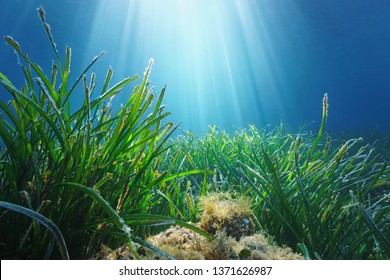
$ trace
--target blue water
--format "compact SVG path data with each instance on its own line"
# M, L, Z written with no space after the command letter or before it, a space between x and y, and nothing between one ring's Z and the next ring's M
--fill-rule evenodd
M168 110L172 112L170 119L183 129L198 132L206 131L209 124L228 131L245 127L250 123L260 127L278 125L281 120L293 131L301 125L311 123L310 127L314 130L320 125L323 93L328 93L330 103L327 130L340 132L369 131L390 132L390 0L221 0L66 0L61 1L45 0L0 0L0 36L10 35L21 44L32 60L40 63L49 72L53 55L35 9L42 4L59 49L62 54L66 45L72 47L72 76L76 77L94 56L105 50L106 54L94 69L102 84L107 68L111 65L115 71L114 81L136 74L142 74L150 57L156 61L152 71L151 82L156 92L168 85L165 101ZM17 60L10 47L2 43L0 47L0 71L20 86L23 81ZM126 93L113 100L116 107L125 102L130 94ZM84 96L81 91L71 102L80 103ZM9 97L2 87L0 93L1 99L5 101Z

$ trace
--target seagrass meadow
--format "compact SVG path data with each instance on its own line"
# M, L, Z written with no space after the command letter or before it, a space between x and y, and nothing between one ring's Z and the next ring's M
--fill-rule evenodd
M165 91L156 92L150 87L149 78L153 60L149 62L143 75L130 77L113 83L114 71L109 67L105 77L98 77L92 72L94 66L105 53L98 54L76 79L70 79L71 49L66 47L64 54L57 48L43 9L39 7L38 14L53 50L53 64L50 72L45 73L39 65L31 60L19 43L8 35L3 39L17 54L25 83L19 88L0 71L1 94L9 96L9 103L0 101L0 259L91 259L101 252L125 247L132 259L153 258L185 258L183 242L168 252L155 237L163 235L166 241L175 228L186 238L201 240L197 245L219 249L220 254L202 254L207 259L252 258L265 258L273 256L258 253L259 247L274 246L279 255L308 259L390 259L390 171L389 162L390 140L384 138L367 141L363 138L341 139L325 133L329 99L326 93L322 101L322 121L317 131L313 132L304 127L297 133L289 132L281 123L279 127L260 129L253 125L230 134L211 125L206 133L199 135L179 130L171 121L163 103ZM112 108L113 97L125 93L130 97L117 111ZM76 106L69 103L73 94L84 95L84 101ZM218 215L224 215L228 218L222 221ZM234 245L225 248L227 240ZM261 242L261 246L245 245ZM208 251L199 249L191 254ZM321 103L319 99L318 110L321 114ZM231 250L232 254L224 254L225 250ZM234 217L225 213L237 213Z

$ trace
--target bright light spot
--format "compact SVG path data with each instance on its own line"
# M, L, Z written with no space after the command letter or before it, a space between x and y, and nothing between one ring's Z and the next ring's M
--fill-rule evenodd
M284 89L278 62L273 51L274 46L270 38L272 30L267 29L272 23L272 17L277 15L267 1L185 0L167 0L127 1L123 0L109 1L102 1L95 15L94 29L90 39L92 46L107 46L109 55L115 57L116 62L113 66L116 72L124 76L144 68L150 58L155 58L155 63L151 83L159 91L166 83L168 87L165 102L172 113L173 122L180 123L184 130L206 131L209 125L215 125L229 131L237 127L244 128L250 122L262 127L272 122L278 122L287 116L282 116L284 100L281 95Z

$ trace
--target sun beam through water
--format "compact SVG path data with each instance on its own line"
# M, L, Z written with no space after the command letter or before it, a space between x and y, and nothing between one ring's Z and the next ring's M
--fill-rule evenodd
M160 1L156 0L140 1L118 0L120 1L101 1L95 15L94 29L90 35L90 46L105 46L115 54L117 73L131 73L131 69L142 69L150 57L154 57L156 71L152 78L152 83L158 91L167 83L168 93L165 101L173 115L174 121L187 130L205 131L209 125L216 125L228 130L254 123L260 126L278 122L287 115L282 115L284 103L281 94L283 90L283 78L280 73L270 37L269 25L273 25L274 8L263 1L250 1L194 0L182 1L172 0ZM274 26L277 32L281 31L278 26Z

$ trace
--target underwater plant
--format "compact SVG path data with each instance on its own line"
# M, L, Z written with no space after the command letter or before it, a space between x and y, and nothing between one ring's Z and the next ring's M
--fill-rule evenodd
M251 208L250 202L245 197L241 196L235 199L232 198L230 193L225 193L218 192L214 193L210 193L206 196L199 197L200 204L199 209L202 213L199 223L199 227L211 234L214 235L219 231L225 231L226 235L234 238L237 240L244 236L248 236L254 234L255 230L255 225L253 221L254 217Z
M157 170L157 165L167 147L163 145L176 127L165 119L170 113L164 111L163 100L165 88L157 95L148 88L150 71L153 63L152 58L139 84L135 86L127 102L117 112L110 108L112 98L126 90L128 84L138 79L138 75L123 80L111 86L113 71L110 67L101 86L101 91L96 93L98 82L93 72L88 79L86 74L105 52L94 58L74 82L70 80L71 49L67 47L65 51L65 60L62 62L43 9L39 7L38 14L55 55L51 73L46 74L37 63L33 62L12 37L4 36L5 41L12 47L19 58L25 82L20 90L1 72L0 83L10 96L9 104L0 101L0 133L2 148L0 164L0 201L28 209L18 213L39 217L38 222L49 220L51 225L58 227L65 241L71 258L86 258L99 249L102 243L115 244L126 242L136 255L134 241L153 248L136 234L121 216L148 212L158 200L153 200L154 190L160 183L171 179L170 168ZM41 259L61 257L52 236L34 220L22 217L15 220L16 213L8 209L0 211L0 222L1 258ZM85 98L78 108L70 105L70 97L75 94L82 94ZM134 215L131 226L145 223L145 218ZM163 222L174 224L176 220L154 217L153 223ZM189 171L184 174L199 173L203 171ZM154 248L158 252L167 256L163 251ZM174 178L184 175L175 173Z
M169 149L182 151L183 158L174 170L179 171L195 168L213 170L214 174L203 177L195 174L181 179L181 183L170 181L168 189L172 194L181 185L181 196L191 203L183 204L177 211L194 221L199 209L194 206L199 197L211 191L216 191L239 193L251 198L252 209L257 220L256 226L273 237L277 244L285 245L301 253L308 259L390 259L390 167L381 154L375 151L376 146L365 143L362 138L352 139L346 141L335 139L325 133L325 126L328 113L328 96L324 95L321 125L318 134L302 131L294 135L285 130L282 124L271 131L261 130L252 125L231 135L214 127L209 127L209 132L202 137L189 133L178 139L173 139L174 145ZM184 180L191 183L192 189L187 188ZM172 200L178 199L175 195Z
M19 44L10 36L3 37L16 53L23 73L24 83L20 89L0 71L0 84L11 99L8 103L0 101L0 259L37 259L140 258L169 259L174 257L186 259L323 259L390 259L390 168L388 164L388 143L380 147L385 150L384 157L374 150L378 145L365 144L361 138L344 141L333 138L324 132L328 113L328 96L324 95L321 124L318 133L301 131L296 134L289 133L282 125L270 131L253 126L230 134L211 126L203 138L188 132L176 138L171 137L176 127L166 119L169 115L162 104L165 92L155 93L149 88L149 74L154 60L150 60L142 78L136 75L112 85L113 71L110 67L100 86L94 73L86 75L105 52L96 57L73 82L70 77L71 48L65 48L65 58L61 60L43 9L39 7L38 14L55 55L51 71L47 73L24 52ZM128 100L118 111L111 108L112 98L124 92L130 92ZM71 108L71 97L77 93L85 97L81 105ZM129 84L136 81L137 85L129 91Z
M216 192L212 192L200 198L200 213L199 222L195 225L207 232L215 238L208 238L188 228L177 226L172 226L166 230L158 234L148 237L147 241L157 247L165 251L177 259L184 260L219 260L240 259L245 260L249 259L256 260L303 260L303 255L292 252L291 248L277 246L272 240L263 233L255 233L254 228L254 223L251 221L253 216L249 200L242 195L238 195L234 199L230 193ZM94 259L133 259L135 258L131 251L126 244L113 250L105 246L94 256ZM165 259L167 258L149 249L139 250L142 254L141 257L145 259Z

